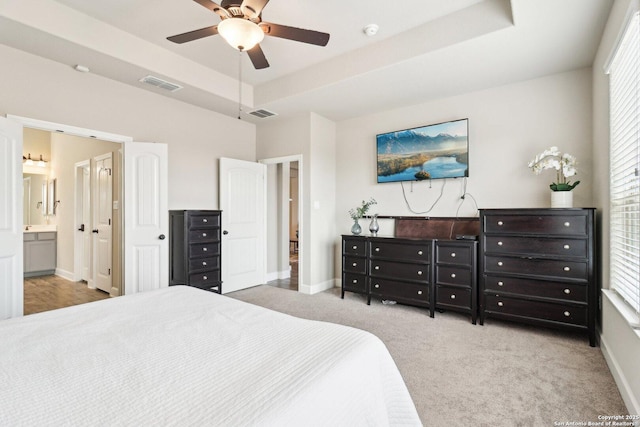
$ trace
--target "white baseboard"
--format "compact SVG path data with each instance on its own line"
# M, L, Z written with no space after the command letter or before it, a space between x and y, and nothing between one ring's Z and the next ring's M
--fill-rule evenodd
M335 279L330 279L330 280L313 285L298 284L298 291L304 294L312 295L335 287Z
M603 335L600 335L600 348L607 363L625 404L629 414L640 414L640 405L633 393L632 389L625 376L616 358L607 345L607 341Z
M75 281L75 277L73 272L71 272L57 268L56 267L55 274L55 275L63 278L70 281Z
M285 271L273 272L267 273L266 277L266 281L269 282L275 280L283 279L287 279L291 277L291 273L289 269Z

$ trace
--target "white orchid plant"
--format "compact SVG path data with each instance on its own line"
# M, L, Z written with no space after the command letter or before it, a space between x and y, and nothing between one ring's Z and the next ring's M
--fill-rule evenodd
M552 191L572 191L581 181L576 181L572 184L567 178L577 175L576 166L577 162L575 157L567 153L561 153L557 147L553 146L539 154L535 158L529 162L528 167L538 176L543 170L552 169L556 169L557 178L557 182L553 182L550 186Z

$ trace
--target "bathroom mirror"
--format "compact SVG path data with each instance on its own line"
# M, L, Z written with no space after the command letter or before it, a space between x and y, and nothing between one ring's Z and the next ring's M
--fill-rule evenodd
M45 206L46 201L47 179L47 175L27 173L23 173L23 194L24 198L23 215L23 221L24 225L41 225L46 224L46 210Z

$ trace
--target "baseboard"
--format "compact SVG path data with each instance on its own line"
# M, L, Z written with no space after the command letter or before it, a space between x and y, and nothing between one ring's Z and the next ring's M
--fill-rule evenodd
M335 279L330 279L330 280L313 285L298 284L298 291L301 293L310 295L318 293L335 287Z
M640 405L637 399L633 394L632 389L625 376L618 362L613 353L610 352L605 337L600 334L600 347L604 357L615 381L619 391L626 406L629 414L640 414Z
M277 272L273 272L267 273L266 277L266 281L269 282L274 280L287 279L291 277L291 273L290 268L289 270Z
M56 267L55 274L56 275L70 281L75 281L74 273L64 270L57 268Z

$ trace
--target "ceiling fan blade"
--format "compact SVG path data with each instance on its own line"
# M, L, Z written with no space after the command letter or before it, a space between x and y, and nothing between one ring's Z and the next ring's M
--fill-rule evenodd
M241 10L244 15L252 19L258 18L261 13L263 8L265 7L269 0L243 0L241 6Z
M196 30L180 34L168 37L167 38L168 40L179 44L218 34L217 25L212 26Z
M231 17L228 11L216 3L210 0L193 0L197 3L210 10L211 11L216 13L223 19Z
M326 46L331 36L327 33L281 25L265 22L259 23L259 25L267 35L320 46Z
M259 44L257 44L251 49L247 51L248 56L256 69L261 69L268 68L269 64Z

